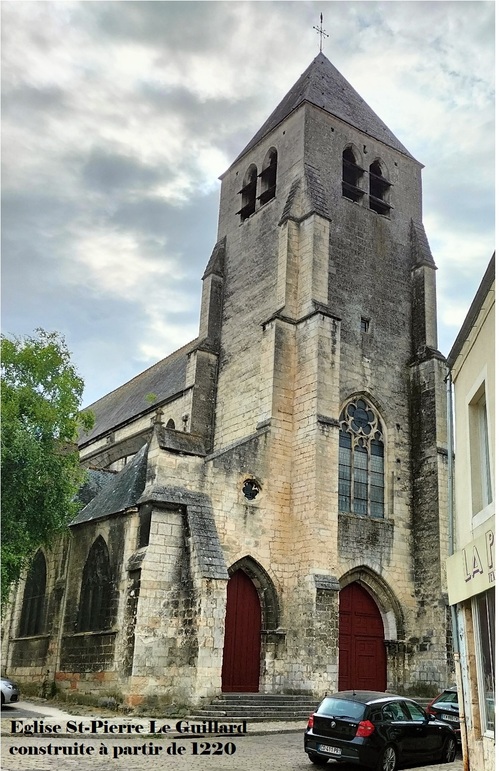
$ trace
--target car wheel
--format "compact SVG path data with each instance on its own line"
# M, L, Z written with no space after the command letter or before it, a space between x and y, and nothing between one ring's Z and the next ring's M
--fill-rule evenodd
M452 737L448 737L445 741L442 752L441 759L442 763L450 763L455 760L456 750L456 740Z
M323 766L327 764L328 762L328 758L314 753L308 753L309 760L314 764L319 766Z
M1 693L1 705L3 706L5 702L5 698L3 693Z
M379 759L376 769L378 771L395 771L397 764L397 755L394 746L388 744L383 750Z

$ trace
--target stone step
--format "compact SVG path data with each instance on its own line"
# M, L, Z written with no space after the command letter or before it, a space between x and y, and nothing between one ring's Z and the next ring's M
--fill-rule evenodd
M231 710L230 713L224 712L219 713L207 710L197 710L196 714L191 715L190 719L197 721L216 720L220 723L229 722L233 723L250 722L281 722L294 721L303 722L305 729L309 716L314 710L310 710L305 712L286 711L282 712L270 711L261 711L252 715L247 712L240 712Z
M233 722L240 722L245 720L249 722L264 721L307 721L309 715L315 711L320 700L313 700L305 695L243 693L224 694L217 698L210 704L198 709L192 717L196 720L216 719L220 721L229 720ZM411 697L424 708L429 701L429 698Z
M243 714L251 716L262 714L282 714L286 713L295 714L310 714L317 708L317 704L299 705L292 707L278 705L271 707L267 707L252 705L247 705L243 704L239 706L221 706L209 705L197 710L199 714L210 715L222 715Z
M243 703L254 704L287 704L318 703L320 701L310 696L293 696L274 694L255 694L255 696L251 694L238 694L236 695L224 695L213 700L212 704L239 704Z

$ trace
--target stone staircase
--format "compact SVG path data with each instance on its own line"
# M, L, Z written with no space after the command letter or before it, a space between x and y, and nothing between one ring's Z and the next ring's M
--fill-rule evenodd
M227 693L221 695L202 708L196 708L196 714L192 714L192 719L201 720L213 719L222 722L240 722L244 719L248 722L291 721L304 721L305 727L310 714L315 711L321 699L315 700L310 696L304 695L271 694L255 693ZM411 697L424 708L429 703L430 698Z
M305 695L294 695L251 693L226 693L215 699L209 704L197 709L193 719L200 720L214 719L220 722L228 721L237 722L244 720L248 722L263 721L304 721L305 727L310 714L315 711L320 701Z

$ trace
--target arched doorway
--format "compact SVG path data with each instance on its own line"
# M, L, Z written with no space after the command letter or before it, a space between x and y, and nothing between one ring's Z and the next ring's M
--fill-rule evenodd
M387 686L387 670L384 629L381 615L375 602L371 596L359 583L353 582L340 591L339 653L339 690L359 689L384 691Z
M239 569L231 577L228 583L222 673L222 692L259 692L260 659L261 609L259 596L255 587L251 580L243 570Z

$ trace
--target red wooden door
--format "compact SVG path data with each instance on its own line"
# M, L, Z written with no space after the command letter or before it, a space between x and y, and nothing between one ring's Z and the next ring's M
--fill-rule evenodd
M228 583L222 674L222 692L259 692L261 616L260 600L254 585L248 576L240 569L233 574Z
M352 583L340 591L339 658L339 690L363 689L384 691L387 685L386 668L386 652L384 642L384 630L381 616L376 604L370 595L358 583Z

